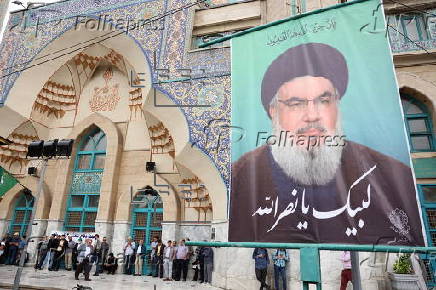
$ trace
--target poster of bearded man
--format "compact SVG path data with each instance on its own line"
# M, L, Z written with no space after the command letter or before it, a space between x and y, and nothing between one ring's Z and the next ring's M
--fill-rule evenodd
M230 202L229 240L237 242L282 242L372 244L423 246L425 242L418 198L411 163L407 138L389 43L384 30L386 24L381 3L377 0L364 0L351 2L318 12L287 19L276 25L267 27L232 39L232 125L244 128L247 136L232 143L232 170Z

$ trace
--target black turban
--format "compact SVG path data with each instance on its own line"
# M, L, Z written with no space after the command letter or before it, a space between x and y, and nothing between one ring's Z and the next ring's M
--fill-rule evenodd
M338 50L326 44L318 43L306 43L290 48L280 55L271 63L266 72L263 79L261 89L261 96L263 105L269 116L269 105L279 89L283 84L297 77L309 76L318 77L323 77L330 80L334 86L338 91L340 98L345 94L348 82L348 70L345 58Z

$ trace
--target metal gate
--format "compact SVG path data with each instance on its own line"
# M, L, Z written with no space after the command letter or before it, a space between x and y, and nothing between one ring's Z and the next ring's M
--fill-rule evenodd
M427 235L428 246L433 247L436 245L436 186L422 185L418 185L422 211L424 223ZM425 254L420 256L424 264L424 269L423 274L427 284L430 287L436 287L436 256L433 254Z
M20 237L23 237L26 233L30 218L33 207L34 200L33 196L26 196L23 192L18 199L15 205L13 216L10 224L9 231L10 234L14 234L15 232L19 232Z
M143 203L133 204L132 207L132 220L131 235L136 244L141 240L143 240L146 247L147 253L144 260L144 266L143 264L142 274L148 275L151 271L151 244L153 237L157 236L160 240L162 235L162 225L161 225L163 218L163 205L160 197L158 196L151 200Z

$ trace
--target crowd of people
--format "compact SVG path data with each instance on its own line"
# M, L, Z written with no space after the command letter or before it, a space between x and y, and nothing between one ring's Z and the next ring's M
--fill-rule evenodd
M274 270L274 284L276 290L280 290L281 289L286 290L287 288L286 271L287 273L287 265L290 259L288 253L286 249L277 249L273 251L272 257ZM260 290L266 289L270 289L270 287L266 282L267 272L268 266L270 263L268 252L266 248L255 248L253 252L252 257L255 261L255 272L256 278L260 283ZM341 283L340 290L346 290L348 283L352 281L351 260L351 256L349 251L344 251L341 256L341 260L343 264L343 268L341 272ZM282 288L279 286L282 285Z
M70 271L74 270L76 280L78 280L79 274L83 272L86 280L90 282L89 275L92 265L96 264L94 276L97 276L105 270L109 273L114 273L117 265L114 260L111 264L110 257L114 255L108 251L110 247L105 236L102 241L97 233L92 240L89 238L85 239L79 238L75 242L71 236L52 234L50 237L46 236L37 244L37 259L34 267L38 270L43 270L46 266L49 271L58 271L63 263L63 269Z
M94 264L95 270L94 276L98 276L106 270L108 274L115 274L118 266L117 260L112 253L109 252L110 246L105 236L101 241L98 233L92 238L83 239L79 237L75 242L72 236L53 234L49 237L45 236L37 243L36 250L36 261L33 267L37 270L42 270L46 268L50 271L59 271L61 268L69 271L75 271L75 277L78 281L80 273L84 274L85 280L90 281L89 274ZM20 258L23 252L26 239L25 237L20 237L18 232L12 236L7 233L0 243L0 264L13 265L18 265ZM28 260L28 254L26 259Z
M115 256L110 250L111 248L106 237L101 238L97 233L93 238L80 238L73 240L73 236L53 234L44 237L37 243L36 261L34 267L37 271L46 268L50 271L58 271L62 269L69 271L74 271L75 279L79 281L79 277L82 272L86 281L91 281L90 276L91 269L95 268L94 276L98 276L105 271L109 274L115 274L119 264L122 264L122 274L140 276L144 274L144 263L149 263L152 270L145 274L163 279L165 281L187 281L190 263L194 272L192 280L211 284L213 267L213 250L209 247L199 247L194 251L193 247L184 245L186 240L162 242L159 237L153 237L149 250L142 239L137 243L129 236L123 247L123 253ZM8 234L2 239L0 246L0 264L18 265L25 243L25 237L20 237L18 232L12 236Z
M20 237L18 231L12 235L7 234L1 239L0 246L0 264L13 265L18 265L26 243L26 236Z
M186 281L191 264L193 271L193 281L211 284L214 261L214 252L212 248L207 246L194 249L191 245L186 247L184 238L178 242L169 240L165 243L158 237L153 237L149 250L142 239L137 243L129 236L123 247L123 252L120 257L116 257L110 250L110 245L105 236L101 239L97 233L93 238L78 238L75 242L71 236L53 234L49 237L45 236L37 244L37 257L34 267L38 270L43 270L46 266L49 271L58 271L62 268L68 271L74 271L75 279L79 281L79 276L82 272L86 281L90 281L89 275L93 266L95 266L94 276L98 276L105 271L109 274L115 274L118 268L118 264L123 263L122 272L127 275L140 276L144 273L144 263L148 262L151 266L151 270L147 275L160 278L166 281ZM26 236L20 237L19 232L12 235L6 234L0 241L0 264L13 265L18 265L26 243ZM274 274L275 289L287 289L286 272L289 256L286 249L275 249L272 254ZM270 261L267 249L263 248L255 248L252 255L255 262L255 275L260 284L260 290L271 288L266 284L267 271ZM345 289L347 285L351 280L351 263L350 252L346 251L342 255L343 269L341 275L341 289Z
M151 271L149 275L163 279L165 281L186 281L187 279L190 261L192 263L192 267L194 271L193 280L202 283L207 283L211 284L212 280L213 260L213 250L209 247L202 247L198 248L194 251L192 246L186 246L184 239L178 242L169 240L165 243L158 237L153 237L151 244L151 251L148 256L146 249L142 240L136 243L129 237L123 247L124 253L124 274L138 276L142 275L143 264L145 259L148 258L151 265Z
M289 256L286 249L276 249L273 253L272 257L274 265L274 275L275 289L280 290L280 282L282 282L282 289L285 290L287 289L286 274L286 270L287 264L289 260ZM253 252L252 257L255 261L255 271L256 279L261 283L260 290L266 289L270 289L269 285L267 285L266 281L268 265L270 264L270 261L267 249L263 248L255 248Z

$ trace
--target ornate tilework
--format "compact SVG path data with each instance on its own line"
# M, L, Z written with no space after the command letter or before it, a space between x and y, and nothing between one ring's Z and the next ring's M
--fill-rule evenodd
M75 172L73 178L71 188L71 193L73 194L88 193L94 193L98 194L100 191L101 182L102 180L103 172L85 173L81 173Z
M153 71L153 82L157 81L156 68L167 68L170 72L170 78L176 78L185 72L181 69L191 68L193 78L200 78L189 83L175 82L154 86L165 93L177 104L213 104L209 107L200 107L182 108L189 125L190 141L211 158L228 187L230 176L230 114L231 110L230 95L230 50L226 48L189 51L194 6L169 15L163 21L157 22L157 29L145 28L130 30L127 36L134 40L144 53L144 59ZM134 20L143 19L162 14L171 9L192 3L188 0L142 0L130 1L106 0L72 0L62 3L55 3L43 9L33 10L38 14L26 15L27 28L22 33L19 24L24 24L22 15L16 14L11 17L0 49L2 54L0 61L1 76L0 83L1 98L6 99L13 84L27 64L33 61L32 65L57 56L53 55L40 60L42 50L48 45L85 18L79 15L105 20L108 24L113 19L129 19ZM91 190L96 184L92 182L85 185L76 184L78 190ZM85 177L79 174L75 180ZM78 50L71 57L77 54L82 50ZM38 22L38 30L34 29Z

